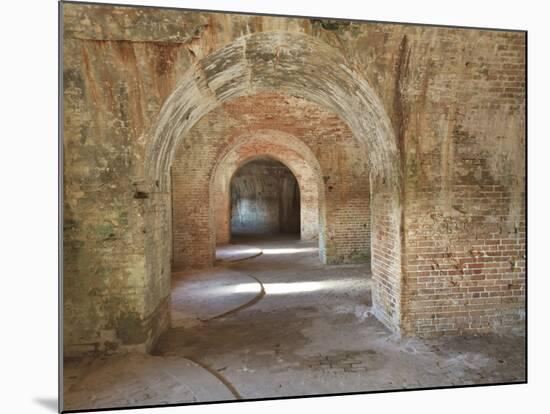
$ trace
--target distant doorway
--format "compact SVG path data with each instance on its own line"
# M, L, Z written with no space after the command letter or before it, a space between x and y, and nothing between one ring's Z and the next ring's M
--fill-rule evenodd
M259 157L245 164L238 169L233 176L230 184L231 206L230 225L232 238L246 236L274 236L283 235L300 237L300 189L296 178L289 168L280 162L268 157Z

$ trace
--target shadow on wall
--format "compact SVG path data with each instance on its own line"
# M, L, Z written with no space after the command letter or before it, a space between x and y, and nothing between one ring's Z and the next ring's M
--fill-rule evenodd
M230 187L231 195L231 235L255 235L300 234L300 190L296 179L290 170L283 164L268 157L261 157L247 163L240 168L232 178Z

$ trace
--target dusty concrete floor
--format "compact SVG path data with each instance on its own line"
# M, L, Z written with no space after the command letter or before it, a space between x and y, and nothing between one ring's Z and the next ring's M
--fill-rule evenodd
M65 409L76 409L257 398L457 385L523 381L525 369L524 337L496 336L441 338L432 340L398 339L370 314L370 271L367 265L324 266L320 263L315 243L284 239L270 240L245 240L238 246L220 249L217 267L199 272L174 274L172 300L172 328L161 337L153 355L125 355L67 362L65 373Z

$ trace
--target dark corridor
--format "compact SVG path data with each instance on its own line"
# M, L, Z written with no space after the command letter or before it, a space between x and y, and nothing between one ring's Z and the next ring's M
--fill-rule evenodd
M300 192L298 183L292 172L283 164L273 159L266 157L261 157L249 162L244 165L236 172L231 181L231 236L254 235L300 234Z

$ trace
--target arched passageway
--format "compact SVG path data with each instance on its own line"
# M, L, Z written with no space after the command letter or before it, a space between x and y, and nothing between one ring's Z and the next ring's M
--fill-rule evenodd
M327 205L326 233L320 231L321 256L329 263L343 262L350 256L362 258L366 254L359 250L343 251L349 243L337 233L345 234L348 228L361 228L371 236L368 242L368 256L372 259L374 300L374 313L393 330L398 330L400 325L401 281L401 240L400 177L397 147L390 123L378 99L366 82L349 69L340 54L325 44L307 36L284 33L261 33L240 38L197 63L196 68L185 77L165 104L152 134L145 171L153 186L160 189L159 195L187 180L193 182L196 188L208 188L213 175L211 170L199 180L189 180L196 171L176 162L178 152L183 153L192 146L193 140L189 133L195 127L208 122L205 116L221 107L230 109L227 104L246 96L277 91L315 104L335 114L349 129L357 145L356 151L367 165L367 171L355 177L369 177L368 184L357 188L369 188L373 198L367 204L377 206L376 215L359 223L354 223L354 213L366 209L351 199L347 202L349 214L338 215L343 209L335 208L333 220ZM174 208L179 202L174 192L171 215L162 217L167 212L157 211L148 216L154 231L147 234L148 243L147 254L155 257L151 262L161 264L164 255L164 266L169 267L168 259L177 264L179 241L191 248L186 250L196 263L212 263L214 259L215 229L207 225L187 227L184 232L177 233L178 221L192 218L194 223L213 223L211 208L205 216L204 202L209 198L207 189L203 199L195 197L194 207L187 214L178 214ZM157 221L173 224L173 254L159 252L154 243L154 239L170 237L171 228L154 225ZM326 194L342 187L350 194L348 181L325 173L321 177ZM236 144L238 136L228 136L228 149ZM329 75L323 70L329 62L334 69ZM194 240L207 240L207 245L195 245ZM220 127L209 125L208 134L214 132ZM215 161L222 148L218 148L212 155ZM365 235L358 234L357 241L365 241ZM331 222L340 224L334 226L331 233L329 226ZM172 166L172 180L168 178ZM181 167L179 176L174 171Z
M231 201L230 210L231 237L261 236L265 237L281 235L300 236L300 190L297 180L290 170L282 163L268 157L260 157L249 161L237 170L230 181L230 197Z
M325 194L322 182L322 173L319 161L307 145L293 135L279 131L264 129L251 133L240 135L236 141L238 143L227 151L217 165L212 177L210 197L211 209L211 219L215 230L213 234L214 239L213 246L227 244L230 240L231 207L230 192L230 185L231 179L242 166L260 157L268 157L285 165L296 179L298 187L300 210L300 228L299 232L301 240L319 240L321 260L324 260L325 247L324 243L325 223Z
M144 185L153 198L147 211L144 216L149 228L145 241L149 278L157 278L182 256L191 261L181 264L192 267L197 264L213 263L216 240L212 208L205 208L212 196L210 183L218 158L236 144L242 133L230 132L225 136L226 144L218 148L207 146L194 161L195 169L189 167L191 161L177 162L179 153L184 157L198 137L215 135L232 124L210 124L209 115L221 110L234 119L251 117L255 111L245 116L232 112L231 103L248 97L270 93L311 103L335 116L351 134L354 144L345 150L359 157L362 162L342 162L347 155L328 150L315 154L318 158L325 154L328 164L335 167L320 174L322 191L327 195L327 202L319 217L320 256L328 263L344 262L351 257L363 258L365 254L354 247L361 242L367 244L373 272L373 313L392 330L399 331L401 323L401 207L399 158L395 138L388 118L380 102L366 81L352 71L340 53L316 39L307 36L285 33L259 33L241 38L201 60L182 80L164 105L152 133L147 154ZM367 188L368 196L346 200L348 208L344 209L328 202L328 194L334 194L334 200L345 200L344 194L353 195L354 180L367 178L367 184L356 184L357 191ZM337 166L366 163L366 171L341 177ZM367 210L359 201L366 199L376 215L358 222L354 219L356 213ZM194 204L185 212L178 212L174 207L192 194ZM199 179L188 179L190 174L204 166L213 166ZM253 132L262 129L262 124L247 123L245 131ZM332 138L330 132L325 142L334 149L343 148ZM149 298L170 293L156 288L149 292ZM165 239L173 240L172 249L162 249ZM286 130L288 123L280 122L275 129ZM188 189L177 196L175 191L183 185ZM346 240L351 230L357 231L357 237ZM328 74L324 69L328 64L334 69ZM263 120L272 127L267 115ZM336 124L328 123L327 132ZM180 227L185 222L195 225ZM172 209L165 209L165 205L172 205Z

